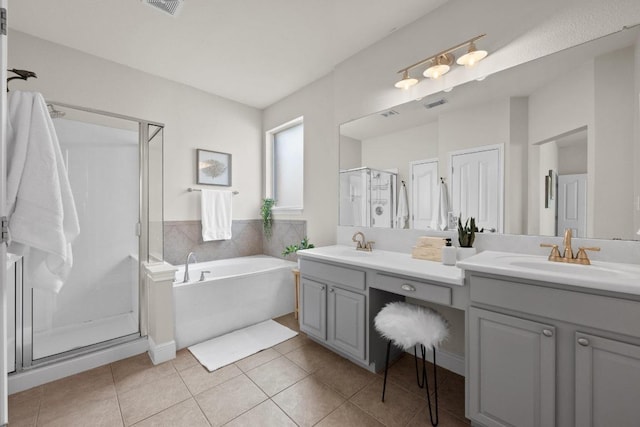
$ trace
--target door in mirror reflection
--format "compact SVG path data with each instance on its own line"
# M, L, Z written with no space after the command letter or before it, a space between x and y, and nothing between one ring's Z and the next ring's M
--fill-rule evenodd
M410 168L412 193L410 214L412 218L412 228L417 229L426 229L431 228L438 195L437 193L438 177L438 160L425 160L411 163Z
M463 224L468 217L474 217L478 228L488 231L502 231L501 216L503 202L502 187L502 175L501 148L497 146L488 146L470 150L460 151L452 153L450 158L451 166L451 174L452 210L455 215L460 215Z

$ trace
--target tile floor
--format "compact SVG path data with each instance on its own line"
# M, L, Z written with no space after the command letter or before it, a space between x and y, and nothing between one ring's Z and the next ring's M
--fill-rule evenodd
M188 426L323 426L429 426L426 396L416 385L413 356L405 355L390 368L385 403L380 402L383 376L368 372L301 335L209 374L185 349L180 351L175 360L154 367L145 353L9 396L9 426L92 426ZM464 378L440 368L438 373L440 414L440 427L468 426L469 422L464 417ZM297 322L291 314L275 320L298 331Z

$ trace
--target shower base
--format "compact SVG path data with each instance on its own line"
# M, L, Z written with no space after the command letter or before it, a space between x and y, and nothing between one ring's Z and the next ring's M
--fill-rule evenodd
M126 313L93 321L61 327L45 331L34 333L33 340L33 358L35 363L40 359L107 341L139 332L138 321L138 315L134 313Z

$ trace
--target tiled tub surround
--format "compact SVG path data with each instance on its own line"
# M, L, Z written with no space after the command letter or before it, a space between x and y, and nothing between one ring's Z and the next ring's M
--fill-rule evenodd
M190 427L227 425L232 426L257 426L261 425L284 426L429 426L426 398L423 390L416 386L413 356L405 355L390 367L385 403L380 402L383 376L371 373L327 350L302 334L285 342L211 373L207 372L186 349L179 352L176 359L154 367L145 354L126 359L9 396L9 421L11 426L59 425L64 426L186 426ZM469 421L464 418L464 378L445 370L438 369L440 427L468 427ZM291 314L275 320L297 331L297 323Z
M280 258L285 246L300 242L306 234L306 220L274 220L272 237L268 238L263 233L261 219L253 220L232 220L232 239L226 240L203 242L201 221L197 220L189 221L168 221L164 223L164 261L174 265L184 264L186 256L189 252L194 252L199 262L263 254ZM295 260L295 257L288 257L289 260Z

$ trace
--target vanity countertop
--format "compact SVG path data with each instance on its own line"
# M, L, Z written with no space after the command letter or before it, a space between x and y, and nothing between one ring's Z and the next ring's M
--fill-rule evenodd
M457 263L457 266L465 270L532 280L543 281L613 292L640 295L640 265L593 261L591 265L582 265L548 261L546 256L531 255L492 251L484 251Z
M413 277L453 285L464 286L464 272L456 266L446 266L439 262L415 259L409 254L375 249L371 252L357 250L352 246L334 245L298 251L298 256L304 258L342 263L354 266L373 269L378 271Z

